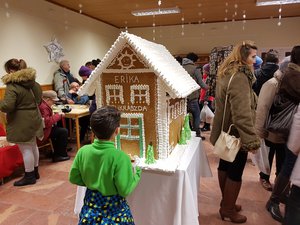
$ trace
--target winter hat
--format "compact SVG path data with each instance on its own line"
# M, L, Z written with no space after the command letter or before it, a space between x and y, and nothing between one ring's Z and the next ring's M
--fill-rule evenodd
M209 64L205 64L203 67L203 71L211 72L210 71L210 65Z
M82 76L89 76L91 74L92 70L89 68L85 66L81 66L79 70L79 75Z
M42 96L44 98L49 98L53 100L54 101L59 101L58 96L57 98L57 94L56 92L52 90L47 90L49 91L43 91Z
M261 65L263 62L263 60L258 56L256 56L256 60L254 64L253 63L254 69L259 69Z

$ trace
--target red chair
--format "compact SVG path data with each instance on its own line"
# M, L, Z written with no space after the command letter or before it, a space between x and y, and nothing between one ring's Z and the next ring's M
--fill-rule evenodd
M23 165L23 158L21 153L17 145L12 145L14 146L10 146L0 147L0 179L2 182L3 184L3 178L6 177L10 176L14 171L17 168ZM0 124L0 136L6 136L6 133L4 129L2 124Z

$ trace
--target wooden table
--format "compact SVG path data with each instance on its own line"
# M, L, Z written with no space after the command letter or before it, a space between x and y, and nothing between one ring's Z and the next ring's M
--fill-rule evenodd
M72 108L72 111L68 113L65 113L65 118L67 118L74 119L75 121L76 136L77 150L78 151L80 147L81 147L80 142L79 118L90 115L89 109L87 105L67 105ZM72 130L72 122L70 119L69 126L69 132L73 131Z

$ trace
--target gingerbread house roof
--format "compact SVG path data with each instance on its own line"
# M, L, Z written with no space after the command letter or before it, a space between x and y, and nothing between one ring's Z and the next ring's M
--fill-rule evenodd
M198 84L190 76L186 71L176 60L164 46L153 42L148 41L137 36L126 32L122 32L118 38L104 57L100 64L97 66L83 86L79 90L79 95L87 94L91 95L95 93L96 85L97 82L94 82L97 78L103 72L122 49L125 44L129 44L139 56L149 67L163 82L167 86L168 92L172 98L182 98L186 97L190 94L196 90L200 88ZM130 73L130 69L128 69L128 73Z

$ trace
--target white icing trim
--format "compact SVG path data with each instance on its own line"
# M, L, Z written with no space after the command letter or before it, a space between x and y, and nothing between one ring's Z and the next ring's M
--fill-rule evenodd
M105 69L104 68L103 73L151 73L154 71L150 69L123 69L125 70L117 69Z
M102 97L103 97L101 92L102 90L102 77L100 76L99 75L98 79L95 80L96 83L98 83L98 85L96 85L95 100L96 98L96 107L99 108L103 106Z
M169 136L169 129L167 107L167 101L165 89L163 87L163 83L158 77L157 82L157 100L156 113L157 129L158 147L157 145L159 159L164 159L168 157Z
M185 99L181 99L180 102L180 115L185 114L187 109L186 110L185 103Z

